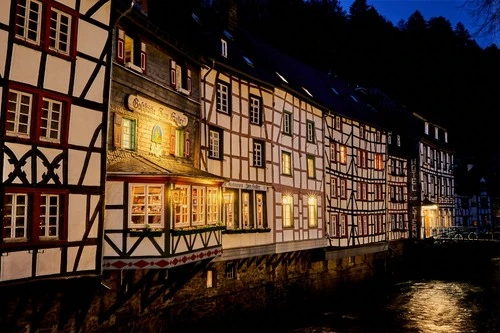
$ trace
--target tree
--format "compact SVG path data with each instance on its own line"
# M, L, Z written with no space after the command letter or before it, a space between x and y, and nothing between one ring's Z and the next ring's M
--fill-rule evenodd
M464 6L469 12L475 20L475 24L479 28L472 34L477 37L480 36L491 35L495 34L499 30L500 20L500 0L466 0Z

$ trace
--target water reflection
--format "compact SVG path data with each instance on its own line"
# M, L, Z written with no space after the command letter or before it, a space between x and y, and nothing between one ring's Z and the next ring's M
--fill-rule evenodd
M367 293L358 296L351 302L347 302L341 306L328 307L315 323L310 326L288 330L289 333L437 333L489 333L500 332L500 258L496 258L486 267L454 272L445 277L423 279L407 281L393 285L383 296L377 294Z

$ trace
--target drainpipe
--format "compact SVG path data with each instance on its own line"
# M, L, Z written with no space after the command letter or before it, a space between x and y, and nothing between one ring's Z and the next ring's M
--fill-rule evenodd
M205 146L207 145L208 141L208 126L207 122L206 97L206 78L211 72L214 69L215 65L215 61L216 60L212 59L212 66L210 67L209 68L208 72L204 75L202 80L203 84L203 98L202 102L203 114L201 120L203 122L205 131ZM206 160L208 159L208 150L205 150Z

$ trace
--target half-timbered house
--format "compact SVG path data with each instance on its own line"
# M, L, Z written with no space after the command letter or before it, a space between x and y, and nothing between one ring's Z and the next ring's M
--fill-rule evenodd
M109 96L110 58L109 28L111 1L86 0L76 1L32 0L5 0L0 2L0 55L1 165L2 222L0 236L0 283L14 281L87 275L99 276L101 272L105 154L107 108Z
M113 12L117 20L113 32L113 44L111 93L107 143L106 213L104 237L104 269L167 269L186 264L199 262L221 255L222 194L221 190L222 178L196 168L199 159L200 65L197 56L148 20L148 9L153 10L145 1L131 9L127 7L128 1L117 2Z
M410 201L410 206L418 207L417 212L417 238L429 238L454 224L455 201L454 166L454 153L448 141L448 133L446 129L413 112L413 126L414 154L410 159L411 185L416 181L417 187L415 191L419 195Z

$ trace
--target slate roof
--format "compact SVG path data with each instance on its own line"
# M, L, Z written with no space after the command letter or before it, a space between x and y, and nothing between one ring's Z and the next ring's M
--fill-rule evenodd
M118 151L109 151L107 155L107 173L111 175L144 176L158 176L196 178L207 180L223 182L225 178L212 174L196 168L188 164L180 162L174 158L159 158L152 155L144 155L133 152L116 150Z

